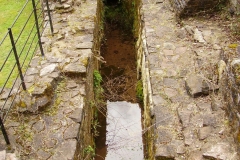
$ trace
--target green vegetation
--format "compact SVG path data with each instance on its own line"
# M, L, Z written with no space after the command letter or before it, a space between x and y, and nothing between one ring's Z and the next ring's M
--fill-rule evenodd
M94 70L93 76L94 80L94 89L95 97L95 101L98 101L96 102L100 101L102 93L103 93L103 88L101 87L102 77L100 73L98 72L100 71Z
M137 82L136 89L136 93L137 97L140 102L143 102L144 95L143 94L143 85L142 80L140 80Z
M16 49L19 57L19 59L23 72L25 72L32 57L35 47L37 43L36 29L34 16L35 15L31 14L33 9L31 1L28 2L25 9L23 11L16 22L13 26L12 25L14 21L26 2L26 0L10 0L8 1L4 0L0 0L0 43L3 42L0 45L1 54L0 65L1 68L7 58L6 63L0 73L0 86L4 85L9 76L9 81L6 85L9 89L12 85L12 84L18 75L18 71L16 65L14 69L15 62L16 63L13 51L7 59L8 55L12 49L11 42L8 34L7 36L8 28L12 27L13 37L15 41ZM9 74L14 67L12 75ZM29 21L26 25L27 19L29 18ZM2 39L7 35L4 41ZM34 31L30 34L31 29ZM39 2L39 6L37 8L41 7ZM25 29L22 31L25 25Z
M102 77L98 70L94 70L93 76L94 80L94 87L96 87L96 88L101 86L102 78Z
M95 149L91 146L90 145L84 149L84 154L88 155L86 156L89 157L87 156L94 157L95 155Z
M115 24L120 26L125 32L129 32L128 33L133 31L134 14L134 8L135 4L134 2L130 3L123 3L122 1L116 6L105 6L104 9L104 15L105 21L111 24Z

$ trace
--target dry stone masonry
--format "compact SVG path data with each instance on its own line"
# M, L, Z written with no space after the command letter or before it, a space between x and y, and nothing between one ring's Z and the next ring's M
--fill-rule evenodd
M223 83L227 65L225 61L221 60L222 56L232 51L229 47L230 41L227 34L219 23L210 19L198 18L190 18L183 19L180 24L176 19L174 10L170 1L153 1L143 0L142 10L143 32L143 39L146 43L143 50L146 57L145 62L141 62L146 64L142 70L149 70L149 75L151 87L151 95L148 101L151 109L151 117L153 118L154 132L156 138L154 142L155 152L151 159L158 159L197 160L211 159L232 160L239 159L237 143L237 139L232 134L231 123L226 112L228 108L227 102L224 98L224 91L229 92L224 87ZM199 1L175 1L179 8L183 10L189 7L193 10L204 2L204 7L215 5L216 1Z
M148 136L150 142L148 148L150 159L160 160L164 159L173 160L236 160L240 159L239 154L239 87L240 63L237 55L232 61L228 60L228 54L240 51L239 47L229 47L231 40L219 21L209 19L189 17L180 21L175 18L181 12L192 13L196 7L202 9L208 9L215 5L219 0L206 1L194 0L142 0L136 12L138 20L138 39L136 43L138 62L138 71L141 71L145 95L144 100L145 110L144 129L153 131ZM13 146L12 150L15 154L8 153L4 150L0 152L0 159L48 159L52 160L63 159L81 159L75 152L84 140L79 138L79 131L88 129L82 127L83 123L84 108L87 102L86 98L89 90L85 89L88 84L87 80L90 60L93 54L94 40L100 41L101 37L100 33L94 33L94 28L100 28L101 13L96 13L97 1L93 0L82 1L78 0L62 0L58 1L51 1L51 5L54 27L54 36L51 35L50 29L45 31L41 40L44 46L45 57L38 55L34 57L26 74L25 81L28 89L18 94L13 111L6 121L6 128ZM8 96L9 90L5 90L1 95L1 103ZM97 25L93 26L97 20ZM96 44L99 49L100 44Z
M25 80L28 91L23 91L18 95L13 108L13 111L6 121L6 126L12 145L12 151L15 152L15 157L10 158L11 160L20 159L50 159L54 160L61 159L73 159L75 154L76 148L79 141L79 132L82 119L83 108L85 105L84 97L86 96L86 79L88 60L92 54L94 23L94 18L96 14L97 2L91 0L83 1L62 0L58 1L50 1L51 5L53 23L54 31L54 35L51 34L50 27L45 30L41 39L44 49L45 56L43 57L39 54L32 59L29 68L26 72ZM0 155L2 160L9 159L10 154L3 150ZM5 95L10 92L6 91L1 96L3 100Z

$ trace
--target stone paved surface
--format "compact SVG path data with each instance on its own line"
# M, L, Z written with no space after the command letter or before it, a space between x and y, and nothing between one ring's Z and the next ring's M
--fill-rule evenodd
M41 40L43 45L45 56L43 57L39 54L33 58L29 68L26 73L25 80L27 87L27 91L22 93L17 98L15 108L12 109L13 113L8 116L5 125L10 138L13 154L7 153L4 149L0 154L0 159L9 159L13 160L17 158L22 159L33 159L44 160L48 159L57 160L62 160L73 159L76 148L81 121L81 116L84 103L86 74L88 59L92 54L91 50L93 41L94 19L96 14L97 2L93 0L82 1L63 0L55 2L51 2L52 16L54 28L54 37L50 31L50 26L45 30Z
M183 20L181 25L177 23L168 0L143 0L143 5L141 10L149 56L146 58L149 65L153 106L152 114L155 120L155 132L157 136L155 143L156 149L155 159L198 160L210 159L233 160L238 160L237 150L230 132L228 120L225 116L224 105L218 84L220 84L224 63L219 62L222 51L229 43L227 36L218 23L210 20L203 20L191 18ZM91 52L93 36L94 20L96 9L96 1L92 0L82 1L74 1L68 0L61 3L56 2L53 6L54 36L51 36L50 30L46 30L42 39L44 45L45 57L38 56L34 57L27 74L26 80L28 91L19 97L13 114L15 118L6 121L7 130L11 137L11 141L16 148L15 154L8 154L4 151L0 152L0 159L21 157L21 159L72 159L76 147L78 130L81 122L81 116L84 103L86 67Z
M152 90L153 109L152 114L155 120L155 132L157 136L155 143L156 151L155 158L157 159L196 160L212 159L231 160L235 160L240 159L237 153L237 148L234 144L233 138L230 133L230 127L227 119L225 115L224 107L226 107L221 96L221 90L218 85L223 71L220 66L224 66L219 63L223 47L226 51L230 42L226 33L219 23L208 19L200 18L196 19L192 18L185 19L179 25L175 20L175 16L168 0L159 1L143 0L142 12L145 26L144 30L149 54L147 58L149 62L150 78Z

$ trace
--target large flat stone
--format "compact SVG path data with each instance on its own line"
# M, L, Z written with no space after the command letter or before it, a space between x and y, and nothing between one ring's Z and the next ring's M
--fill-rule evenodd
M175 154L175 150L176 150L175 146L171 145L161 145L157 146L157 147L155 156L156 160L160 160L164 159L169 160L174 160Z

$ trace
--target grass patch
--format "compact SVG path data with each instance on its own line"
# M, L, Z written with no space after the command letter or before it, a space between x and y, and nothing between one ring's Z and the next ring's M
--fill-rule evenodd
M10 0L8 1L4 0L0 0L0 20L1 18L0 25L0 48L1 52L0 67L2 69L0 73L0 88L6 83L6 88L11 88L14 81L18 76L18 72L15 58L13 52L11 52L12 48L11 42L8 34L8 28L12 27L13 39L14 37L17 52L19 57L20 64L22 68L23 72L25 72L31 59L37 44L36 26L34 26L35 23L34 14L31 14L33 10L32 3L31 1L28 2L25 8L14 25L12 26L14 21L26 2L26 0ZM40 2L36 8L41 8ZM39 13L42 10L38 10ZM7 35L5 39L3 38ZM14 71L11 73L12 69ZM7 83L7 79L9 79Z

